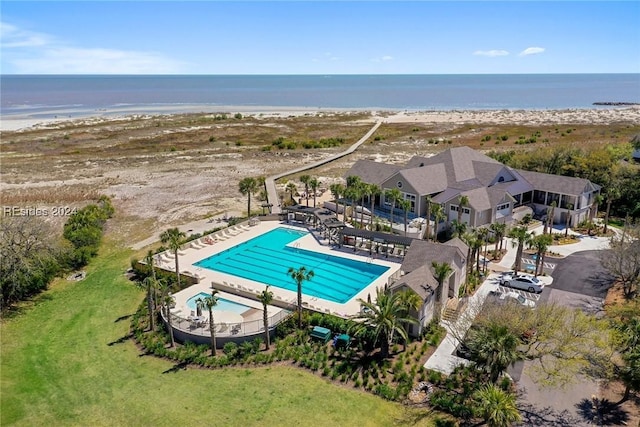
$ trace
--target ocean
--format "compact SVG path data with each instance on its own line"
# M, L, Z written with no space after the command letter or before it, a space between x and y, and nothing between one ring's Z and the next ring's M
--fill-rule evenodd
M594 106L593 102L619 102L640 103L640 74L544 74L482 75L186 75L0 75L0 115L5 118L16 116L32 118L46 118L64 114L70 117L95 112L113 113L120 111L145 113L156 110L166 112L184 112L187 106L192 110L213 111L217 108L237 106L245 109L271 107L294 107L314 109L397 110L517 110L607 108Z

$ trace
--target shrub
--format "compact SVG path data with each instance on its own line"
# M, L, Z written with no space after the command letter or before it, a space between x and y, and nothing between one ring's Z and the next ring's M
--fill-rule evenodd
M397 393L396 389L389 385L385 383L380 383L375 386L374 393L387 400L394 401L397 397Z

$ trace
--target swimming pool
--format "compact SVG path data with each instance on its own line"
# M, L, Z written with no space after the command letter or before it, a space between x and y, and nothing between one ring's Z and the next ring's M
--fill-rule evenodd
M218 298L218 304L213 308L213 312L226 311L236 313L241 315L251 308L245 305L241 304L222 298ZM212 294L209 293L202 292L198 294L193 296L186 301L186 305L192 310L196 310L197 306L196 301L200 298L204 299ZM203 307L203 312L206 311L206 307Z
M303 281L302 290L304 294L339 303L345 303L387 271L388 267L288 246L286 246L309 233L280 227L263 234L198 262L194 265L297 292L297 285L288 274L289 267L297 269L303 266L314 272L314 277L309 281Z

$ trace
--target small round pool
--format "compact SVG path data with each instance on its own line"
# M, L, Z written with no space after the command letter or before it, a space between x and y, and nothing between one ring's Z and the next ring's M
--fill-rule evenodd
M251 307L222 298L219 297L217 305L213 309L213 313L223 311L235 313L241 315L250 309ZM211 294L204 292L202 292L189 298L186 302L187 307L192 310L196 310L197 306L197 299L203 299L210 296Z

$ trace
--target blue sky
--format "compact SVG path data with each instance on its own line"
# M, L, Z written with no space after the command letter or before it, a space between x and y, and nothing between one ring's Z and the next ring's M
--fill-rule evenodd
M576 2L572 1L508 2L362 1L298 2L270 1L238 2L107 2L3 1L1 20L1 73L6 74L455 74L496 73L640 73L640 1Z

